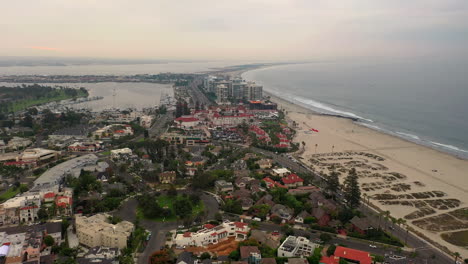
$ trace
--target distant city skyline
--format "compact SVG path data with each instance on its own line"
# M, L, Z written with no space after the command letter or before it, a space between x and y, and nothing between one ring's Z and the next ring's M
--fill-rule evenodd
M466 56L468 44L468 0L415 0L411 1L395 0L361 0L339 1L315 0L242 0L235 1L211 0L192 1L148 0L131 1L125 0L40 0L22 0L3 3L0 19L1 48L0 56L89 57L131 59L170 59L273 60L302 60L338 57L371 56L394 57L421 56Z

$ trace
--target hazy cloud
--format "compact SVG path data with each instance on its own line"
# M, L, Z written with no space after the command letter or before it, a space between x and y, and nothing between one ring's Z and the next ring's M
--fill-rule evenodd
M0 15L0 33L2 37L2 47L0 55L49 55L51 50L55 50L57 56L86 56L139 58L248 59L279 60L328 58L342 56L389 56L467 54L468 10L468 0L356 0L342 1L320 0L146 0L21 0L3 3ZM60 50L46 48L60 46Z

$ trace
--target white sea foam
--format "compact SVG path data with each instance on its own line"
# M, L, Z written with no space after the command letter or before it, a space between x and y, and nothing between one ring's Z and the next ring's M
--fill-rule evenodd
M464 150L452 145L444 144L432 141L431 142L431 143L437 146L438 146L448 149L455 151L461 152L468 153L468 151L466 150Z
M398 134L402 136L411 138L415 140L422 140L417 136L412 134L401 132L395 132Z
M306 99L302 97L293 97L292 99L303 104L305 104L313 107L319 109L324 110L330 113L340 115L345 117L349 117L367 121L368 122L374 122L370 119L367 119L350 112L342 111L331 107L327 105L310 99Z

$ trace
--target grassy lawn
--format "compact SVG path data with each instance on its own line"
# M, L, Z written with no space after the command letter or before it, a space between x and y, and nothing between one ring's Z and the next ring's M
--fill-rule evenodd
M59 101L74 98L71 96L66 95L64 91L60 91L60 94L56 96L52 97L46 97L37 99L33 99L21 100L15 102L10 109L11 111L15 112L23 110L35 105L39 105L44 104L55 101ZM86 96L86 94L79 91L79 95L75 98Z
M166 195L162 195L157 198L158 203L161 207L170 209L173 212L171 217L163 217L149 218L145 217L142 211L142 208L138 207L137 210L137 217L144 218L142 219L147 219L159 222L166 221L176 221L177 219L173 209L174 203L181 195L178 195L177 198L171 197ZM204 211L204 206L203 202L200 201L197 205L192 208L192 216L195 216Z
M108 150L103 152L102 152L99 154L106 156L110 156L111 152L112 151Z
M5 192L1 195L0 196L0 202L3 201L5 201L13 197L20 192L20 188L11 187Z

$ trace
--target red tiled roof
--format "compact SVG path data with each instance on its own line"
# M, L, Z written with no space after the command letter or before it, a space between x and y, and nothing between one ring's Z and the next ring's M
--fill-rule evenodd
M320 258L320 263L327 264L339 264L339 257L337 257L333 255L332 255L328 257L326 256L322 256L321 260Z
M183 235L183 237L191 237L191 232L185 232Z
M207 229L211 229L217 226L210 224L206 224L203 226Z
M292 184L300 182L303 182L304 180L295 174L291 174L283 178L282 179L283 183L286 184Z
M20 208L20 210L26 210L38 208L38 206L36 205L32 206L28 206Z
M369 252L362 251L354 249L338 246L333 254L338 257L356 261L359 261L360 264L370 264L372 263L372 259Z
M234 222L234 225L238 228L245 228L247 225L247 223L239 222Z
M55 197L55 193L51 192L47 193L44 195L44 198L54 198Z
M199 119L194 117L181 117L174 119L179 122L179 121L182 122L192 122L199 121Z

